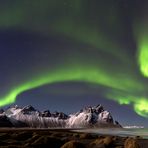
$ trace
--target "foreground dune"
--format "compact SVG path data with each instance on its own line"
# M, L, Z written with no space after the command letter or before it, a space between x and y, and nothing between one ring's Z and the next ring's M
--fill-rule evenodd
M148 140L146 139L142 139L141 137L137 137L133 138L127 137L112 136L106 135L97 135L86 133L80 133L76 132L66 129L42 129L12 128L1 128L0 131L0 148L7 148L11 147L16 148L47 148L45 147L52 148L147 148L148 146Z

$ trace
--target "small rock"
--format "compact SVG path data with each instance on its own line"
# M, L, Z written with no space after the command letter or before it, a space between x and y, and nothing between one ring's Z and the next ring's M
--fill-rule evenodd
M97 139L91 143L90 142L90 146L101 145L103 144L104 146L104 143L103 138L99 138Z
M84 148L84 145L81 143L73 140L71 141L70 141L64 144L61 148Z
M135 139L142 139L142 137L140 136L136 136Z
M97 147L102 148L111 146L113 142L113 137L109 136L103 138L99 138L94 141L90 144L90 147Z
M140 148L140 147L136 139L132 138L127 138L124 143L124 148Z
M104 143L103 139L97 139L92 143L99 144L103 144Z
M92 139L94 137L92 135L88 133L83 133L85 134L80 134L80 139Z
M96 145L92 143L90 144L85 148L106 148L104 144L100 144Z
M113 142L113 138L109 136L108 136L104 138L103 141L106 146L108 146L112 144Z

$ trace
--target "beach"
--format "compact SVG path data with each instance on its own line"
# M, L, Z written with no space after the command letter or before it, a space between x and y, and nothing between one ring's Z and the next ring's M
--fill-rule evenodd
M43 129L23 128L1 128L0 131L0 148L36 148L34 147L40 148L44 147L53 148L147 148L148 146L148 139L146 139L140 136L130 137L129 136L125 137L120 136L116 135L104 134L98 134L83 132L78 132L74 130L76 129L70 130L72 129Z

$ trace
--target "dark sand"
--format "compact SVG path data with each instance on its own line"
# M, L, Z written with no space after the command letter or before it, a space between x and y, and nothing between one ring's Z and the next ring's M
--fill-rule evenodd
M131 138L127 137L123 137L102 135L97 135L86 133L79 133L71 131L67 129L29 129L21 128L23 129L15 128L1 128L0 131L0 148L47 148L45 147L52 148L125 148L148 148L148 139L143 139L140 137Z

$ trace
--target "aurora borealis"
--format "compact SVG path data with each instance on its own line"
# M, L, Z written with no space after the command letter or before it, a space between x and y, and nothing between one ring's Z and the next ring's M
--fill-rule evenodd
M144 1L134 0L129 1L127 0L57 0L53 1L45 0L15 0L12 2L11 0L0 2L0 47L1 52L0 57L0 106L2 107L17 102L17 99L21 94L41 88L47 85L59 84L63 83L69 86L74 83L83 83L89 87L98 86L98 89L96 93L103 97L107 105L107 101L115 101L121 106L126 105L133 109L136 113L144 118L148 118L148 52L148 14L147 12L148 2ZM62 88L65 97L69 92L73 95L78 93L79 90L83 96L86 93L93 93L76 89L67 91ZM55 92L60 95L61 91L55 88ZM80 100L80 98L75 99Z

